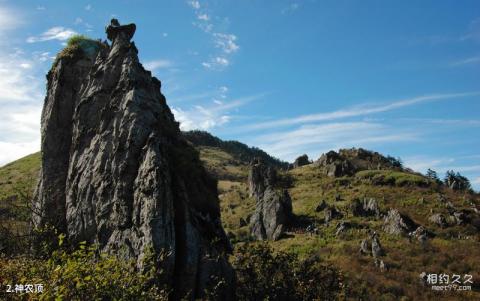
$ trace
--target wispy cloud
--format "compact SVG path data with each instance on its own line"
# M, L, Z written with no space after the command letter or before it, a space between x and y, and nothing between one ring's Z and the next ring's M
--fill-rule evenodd
M450 65L450 66L454 67L468 65L476 64L480 63L480 56L473 56L475 57L471 57L464 59L452 62Z
M227 58L220 56L216 57L214 57L205 62L202 62L202 66L206 68L206 69L215 70L221 70L226 67L230 65L230 61Z
M480 18L476 18L470 22L469 28L467 33L460 38L460 40L465 41L469 41L480 42Z
M41 35L28 37L26 41L29 43L33 43L54 40L65 41L74 35L77 34L74 30L60 26L56 26L58 27L53 27L42 33Z
M210 54L209 59L200 64L206 69L220 71L231 65L231 56L240 49L240 47L237 42L238 38L235 34L215 30L215 25L213 19L218 19L214 17L212 18L203 8L199 1L187 1L188 5L192 7L197 18L193 25L201 29L205 33L209 35L212 40L214 47L220 50L219 52Z
M0 6L0 37L5 34L7 32L16 28L21 24L22 24L22 19L21 14L16 11L9 8L3 7Z
M411 98L379 105L362 105L340 110L329 112L305 115L291 118L287 118L254 124L244 127L244 130L254 130L301 124L311 122L326 121L352 117L368 115L378 113L385 112L425 102L436 101L447 99L453 99L471 96L476 96L480 95L480 92L469 92L465 93L437 94L415 97Z
M365 122L335 122L337 123L315 124L305 125L293 130L287 131L279 131L258 136L253 139L252 144L256 145L270 153L285 160L292 160L301 153L306 153L316 158L320 153L333 149L337 149L345 147L356 147L361 146L365 147L380 144L387 142L401 142L418 140L419 134L413 131L409 131L391 128L379 123Z
M177 107L173 107L172 110L176 120L180 122L180 126L182 130L190 130L195 129L210 130L228 123L233 117L231 113L232 110L245 105L252 101L263 97L266 93L262 93L227 101L223 101L210 106L196 105L189 109L184 109Z
M292 2L294 3L291 3L286 7L282 9L281 13L283 14L287 14L292 13L299 9L300 5L300 4L296 2Z
M147 61L143 64L146 69L152 71L159 69L172 67L173 66L173 62L169 60L163 59L159 59L155 60Z
M85 10L90 11L92 9L92 5L91 4L87 4L84 8Z

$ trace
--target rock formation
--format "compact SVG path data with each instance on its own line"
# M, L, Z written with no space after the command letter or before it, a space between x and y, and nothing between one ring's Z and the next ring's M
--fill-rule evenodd
M380 210L378 204L378 202L373 198L369 198L371 199L364 198L362 202L360 199L354 199L350 205L350 209L352 213L353 216L363 216L361 217L372 216L379 217L380 215Z
M79 43L67 57L60 54L48 75L48 89L42 114L42 169L40 181L36 191L34 225L38 227L53 225L66 234L73 244L83 241L98 244L101 250L136 259L140 269L146 251L152 248L157 254L166 251L171 254L162 265L172 290L172 298L202 298L214 278L225 280L226 288L221 293L224 299L232 298L234 275L225 255L231 247L221 225L216 181L206 173L194 148L185 141L160 89L162 83L142 67L137 56L138 51L131 39L135 31L135 24L121 26L115 18L106 29L111 44L85 40L92 48Z
M295 168L297 168L306 165L310 164L310 159L309 161L308 155L304 154L296 158L294 162L292 167Z
M442 228L444 228L448 226L447 220L446 218L443 214L437 213L429 217L429 221L438 226Z
M385 157L377 152L370 151L360 148L354 148L350 149L340 149L338 153L334 151L330 151L322 155L314 164L318 167L328 176L333 177L350 176L361 170L384 169L401 169L397 162L391 158Z
M276 172L272 167L265 165L259 158L252 161L248 179L249 183L250 195L256 198L256 206L255 211L250 220L251 230L253 236L259 240L278 240L286 229L292 217L292 208L291 199L287 190L277 187L277 177Z
M384 231L390 234L399 235L406 235L418 227L410 218L405 215L400 214L400 212L396 209L390 209L390 210L384 220L384 228L383 226Z

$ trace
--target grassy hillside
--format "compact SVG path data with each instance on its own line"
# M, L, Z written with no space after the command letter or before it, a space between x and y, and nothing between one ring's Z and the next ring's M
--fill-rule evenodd
M478 195L451 190L418 174L395 170L371 170L361 171L350 177L331 178L326 176L313 164L281 172L282 177L289 178L292 184L289 188L296 220L292 228L282 240L268 243L276 250L295 253L301 258L308 258L315 255L323 262L338 267L344 275L346 284L354 290L367 292L370 300L480 300L479 284L480 278L478 267L480 260L480 236L474 222L443 228L432 223L428 218L434 213L449 214L450 209L471 211L472 204L479 206L480 200ZM249 162L221 147L198 145L200 156L209 171L217 176L223 225L237 248L251 240L248 226L244 223L255 210L255 200L248 197L247 179ZM383 214L393 207L436 235L423 245L416 240L411 241L406 237L390 235L383 231L383 218L351 216L349 207L354 199L372 198L376 199ZM38 152L0 168L0 194L3 198L15 195L17 185L29 186L32 190L39 168L40 160ZM472 292L434 292L421 284L419 274L423 273L472 274L474 282ZM382 271L374 264L373 257L359 254L360 241L367 237L370 230L376 230L380 235L380 241L385 251L384 261L388 270ZM325 224L323 210L317 213L316 209L322 200L344 213L344 217ZM350 228L339 235L335 235L340 220L350 224ZM305 232L305 226L310 224L317 225L318 233L313 235Z

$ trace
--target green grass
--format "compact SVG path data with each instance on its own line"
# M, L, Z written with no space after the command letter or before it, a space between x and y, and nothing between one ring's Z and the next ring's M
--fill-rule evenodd
M386 170L367 170L361 171L356 173L356 178L361 179L369 180L372 184L379 185L384 185L407 186L414 186L425 187L429 186L433 184L433 182L423 176L416 174L398 171Z
M78 57L85 56L94 57L101 48L106 46L100 41L92 39L84 35L74 35L67 40L67 44L65 48L60 51L55 60L54 65L55 66L59 59L72 59Z
M37 181L40 168L40 151L0 167L0 199L14 195L18 189L26 187L31 192L32 192Z

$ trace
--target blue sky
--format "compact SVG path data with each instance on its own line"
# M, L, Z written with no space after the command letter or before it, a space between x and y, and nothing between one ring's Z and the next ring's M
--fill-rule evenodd
M39 124L45 89L45 76L55 56L72 34L79 33L105 40L104 27L113 16L123 23L136 22L137 30L134 40L139 50L140 59L162 82L162 89L182 129L204 129L224 139L233 139L262 148L273 155L288 161L305 152L314 160L325 151L346 147L362 147L402 158L406 166L423 173L429 166L442 174L449 168L468 176L476 189L480 189L480 1L301 1L285 0L257 1L253 0L157 1L0 1L0 165L40 149Z

